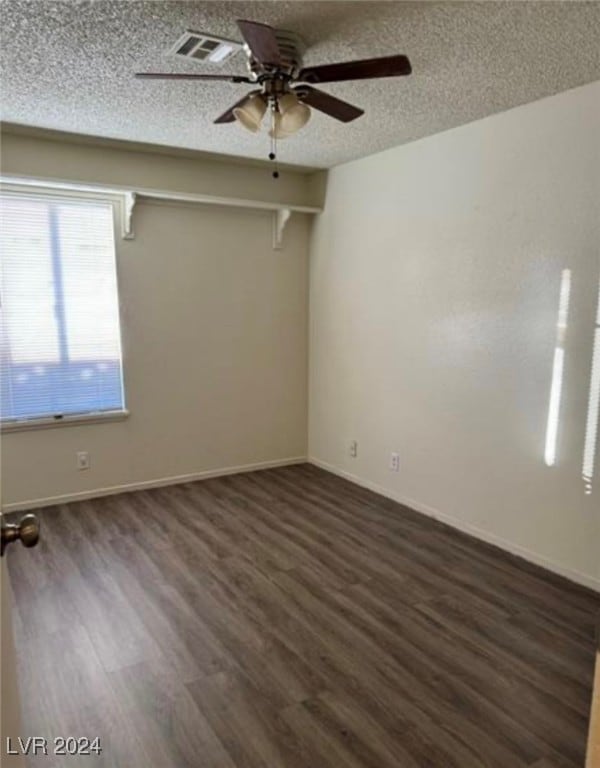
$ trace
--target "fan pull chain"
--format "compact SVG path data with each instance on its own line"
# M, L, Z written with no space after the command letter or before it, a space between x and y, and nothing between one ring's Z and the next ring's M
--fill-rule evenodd
M275 100L272 105L271 114L271 150L269 154L269 159L275 162L275 169L272 174L275 179L279 178L279 173L277 159L277 141L275 133L275 116L277 105Z

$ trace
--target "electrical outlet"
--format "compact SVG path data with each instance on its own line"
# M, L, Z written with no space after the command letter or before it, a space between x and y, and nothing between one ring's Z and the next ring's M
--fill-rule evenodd
M77 461L77 470L86 470L90 468L90 462L89 453L86 451L78 451L76 455Z
M400 462L400 458L398 452L392 452L390 455L390 465L389 463L390 470L397 472L399 471Z
M351 457L356 458L358 449L357 441L355 440L354 440L350 442L349 447L349 453Z

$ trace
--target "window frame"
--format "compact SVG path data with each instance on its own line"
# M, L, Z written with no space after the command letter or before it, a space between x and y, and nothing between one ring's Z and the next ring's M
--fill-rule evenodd
M112 209L113 235L121 356L121 376L123 392L123 408L104 411L93 411L44 417L0 419L0 432L15 432L51 428L115 422L127 419L130 414L128 407L125 345L125 337L120 286L120 261L119 238L117 233L124 232L124 219L127 205L126 193L92 190L85 188L79 189L74 186L67 188L60 188L39 183L26 182L21 184L1 181L0 186L0 195L46 200L96 201L110 204Z

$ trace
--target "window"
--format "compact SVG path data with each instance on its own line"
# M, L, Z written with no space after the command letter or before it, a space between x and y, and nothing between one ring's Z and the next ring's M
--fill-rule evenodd
M56 422L78 416L104 416L125 410L114 239L113 204L110 199L103 199L3 190L0 194L0 286L2 301L2 315L0 353L1 377L0 416L5 425L41 420Z

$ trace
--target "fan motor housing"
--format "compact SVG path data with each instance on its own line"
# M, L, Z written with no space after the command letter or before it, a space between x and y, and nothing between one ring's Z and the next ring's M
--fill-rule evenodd
M285 30L275 29L275 34L280 52L282 63L272 69L275 71L279 71L291 76L301 69L302 65L302 59L305 47L300 37L291 31ZM257 79L265 73L265 67L253 57L249 47L244 43L243 48L247 58L247 67L252 76Z

